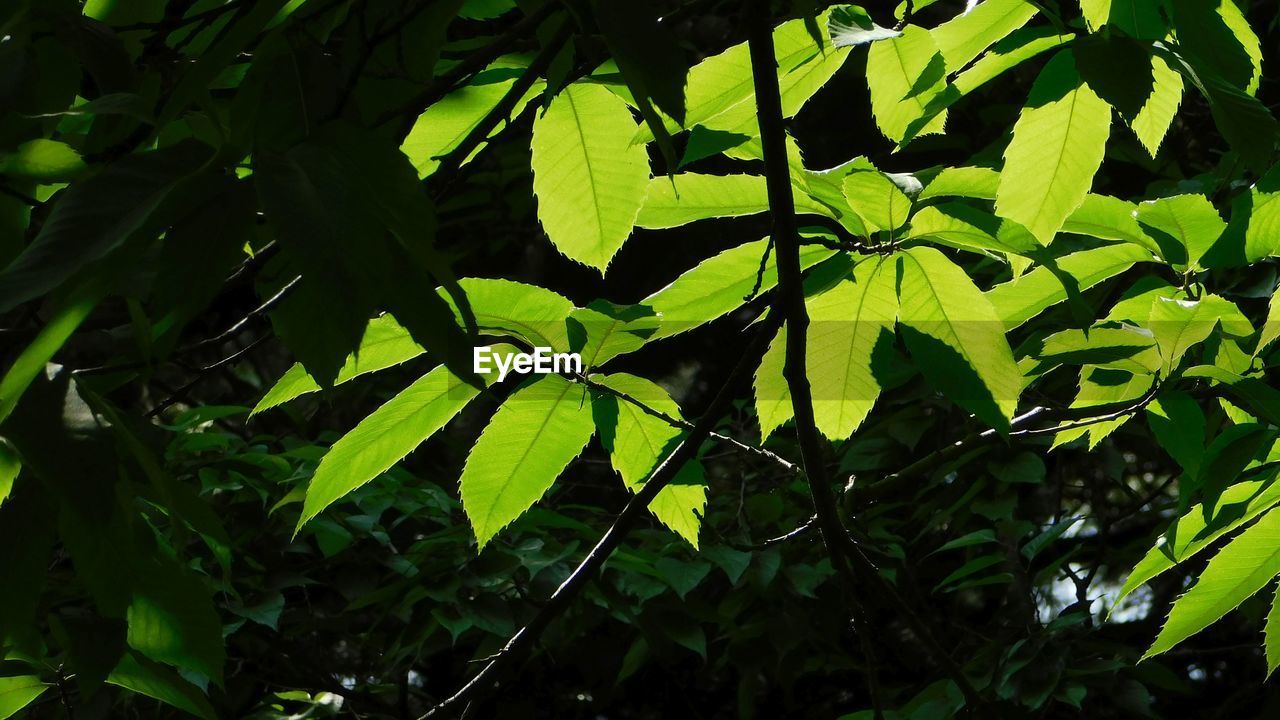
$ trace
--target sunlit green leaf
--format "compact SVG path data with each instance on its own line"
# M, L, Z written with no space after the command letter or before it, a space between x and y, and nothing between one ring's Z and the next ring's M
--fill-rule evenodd
M629 235L644 199L649 177L648 158L643 146L629 143L637 125L625 104L601 85L575 83L556 96L535 122L532 145L533 189L538 199L538 218L556 248L570 258L603 272Z

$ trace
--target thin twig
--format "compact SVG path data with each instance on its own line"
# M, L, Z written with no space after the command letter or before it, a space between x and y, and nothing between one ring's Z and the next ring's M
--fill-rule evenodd
M647 414L661 420L674 428L688 431L694 429L694 424L672 416L642 402L626 393L590 379L586 376L578 375L569 378L573 381L578 382L597 392L609 395L628 403ZM767 449L746 443L727 435L712 431L707 434L711 438L733 446L739 449L766 459L794 475L800 473L800 467Z
M0 194L8 196L33 207L43 204L35 198L13 189L0 183Z
M975 432L949 445L934 451L894 473L886 476L878 482L861 488L858 492L858 500L875 501L891 496L911 482L952 460L975 449L979 445L1002 436L993 427L979 432ZM1136 401L1127 401L1082 408L1069 408L1054 410L1042 407L1034 407L1011 421L1010 428L1015 428L1027 421L1037 418L1059 421L1076 419L1081 422L1035 430L1014 430L1009 433L1008 437L1021 437L1055 433L1068 429L1107 421L1137 412L1147 406L1156 396L1163 384L1158 382L1141 398Z
M557 8L557 2L548 2L535 12L523 18L487 45L469 56L433 80L430 86L400 107L389 111L375 119L373 126L379 127L407 113L418 114L450 93L460 84L487 66L506 51L513 43L530 33Z
M744 552L759 551L803 536L816 527L817 517L815 514L802 524L784 534L755 543L738 543L726 540L727 545L732 548Z
M423 181L431 188L442 188L450 183L463 164L482 143L487 140L499 123L507 119L519 101L550 66L572 35L573 27L571 22L566 18L555 36L512 85L501 99L452 151L442 157L436 171Z
M774 239L772 234L768 239L765 249L761 257L752 289L742 300L749 302L754 299L759 293L763 284L763 278L767 268L769 259L774 246Z
M211 372L231 363L243 356L271 337L270 332L258 338L239 350L207 366L197 369L197 376L176 390L163 400L147 413L147 418L154 418L183 397Z
M292 279L271 297L252 310L221 333L215 336L178 349L175 353L182 354L220 344L232 338L240 332L248 323L272 310L285 300L302 279L301 274Z

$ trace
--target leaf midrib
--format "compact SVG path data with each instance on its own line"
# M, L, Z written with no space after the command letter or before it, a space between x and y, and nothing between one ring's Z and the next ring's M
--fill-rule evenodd
M596 181L586 137L574 98L574 94L571 90L564 93L569 109L572 114L574 126L579 138L578 146L581 151L588 179L588 190L596 219L597 231L594 245L597 252L603 250L604 240L604 221L596 188Z

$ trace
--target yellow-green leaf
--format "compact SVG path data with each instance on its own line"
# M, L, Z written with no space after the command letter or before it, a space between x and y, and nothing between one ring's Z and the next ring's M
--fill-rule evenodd
M1027 104L1014 127L1013 138L1004 155L1005 163L996 197L996 213L1024 225L1043 244L1049 243L1071 213L1081 205L1101 164L1110 126L1111 108L1080 79L1071 53L1063 51L1050 60L1033 85Z
M583 386L576 385L557 375L543 375L522 386L504 402L471 449L459 482L463 507L474 529L481 549L499 531L522 514L547 492L559 475L584 448L594 432L590 401Z
M899 320L907 347L914 361L928 380L949 398L995 428L1007 431L1022 387L1021 374L1004 335L1004 326L991 303L973 283L965 271L933 248L915 247L900 254L902 278L899 291Z
M1280 573L1280 511L1272 510L1224 547L1207 565L1192 588L1175 602L1167 620L1153 644L1144 655L1145 659L1166 651L1215 622L1258 591Z
M538 199L538 217L548 236L559 251L571 259L603 272L630 234L649 182L648 156L643 145L632 145L629 140L638 125L624 102L600 84L577 83L565 88L535 120L532 143L533 190Z

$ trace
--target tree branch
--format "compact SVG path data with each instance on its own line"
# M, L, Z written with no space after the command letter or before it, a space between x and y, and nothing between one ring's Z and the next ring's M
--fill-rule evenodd
M535 12L523 18L505 32L497 37L492 42L469 56L432 81L430 86L409 100L404 106L389 111L376 118L372 126L379 127L407 113L419 114L451 92L460 84L484 68L505 52L517 40L534 31L556 8L556 2L548 2Z
M569 19L565 18L555 37L550 41L492 109L463 139L455 149L442 157L436 171L425 179L424 183L433 189L448 186L462 165L477 147L487 139L499 123L507 119L517 103L546 71L572 35L573 25Z
M1054 411L1044 407L1034 407L1011 421L1011 429L1033 419L1044 419L1056 421L1077 421L1062 425L1038 429L1014 430L1009 433L1009 437L1022 437L1055 433L1119 418L1139 411L1147 406L1155 398L1163 384L1157 382L1144 396L1136 401L1126 401L1081 408L1068 408ZM991 428L978 432L974 432L951 444L934 451L896 472L857 492L858 500L875 501L891 496L911 482L982 444L1000 437L997 431Z
M667 414L642 402L628 394L592 380L585 376L578 375L569 377L570 381L578 382L599 393L606 394L628 403L647 414L661 420L674 428L690 431L694 429L694 424ZM708 437L733 446L739 449L766 459L779 466L792 475L799 474L800 468L784 458L764 448L739 441L735 438L710 430Z
M883 597L891 598L898 611L963 693L970 708L983 705L982 700L961 669L936 640L927 626L906 604L855 543L844 526L823 455L823 442L816 426L811 391L807 375L807 333L809 321L804 298L799 239L785 145L785 131L768 0L747 0L748 43L764 162L778 277L774 314L786 318L784 376L790 394L803 467L807 477L818 526L834 566L856 601L860 584L871 583ZM880 691L875 677L868 676L869 693L878 700Z

